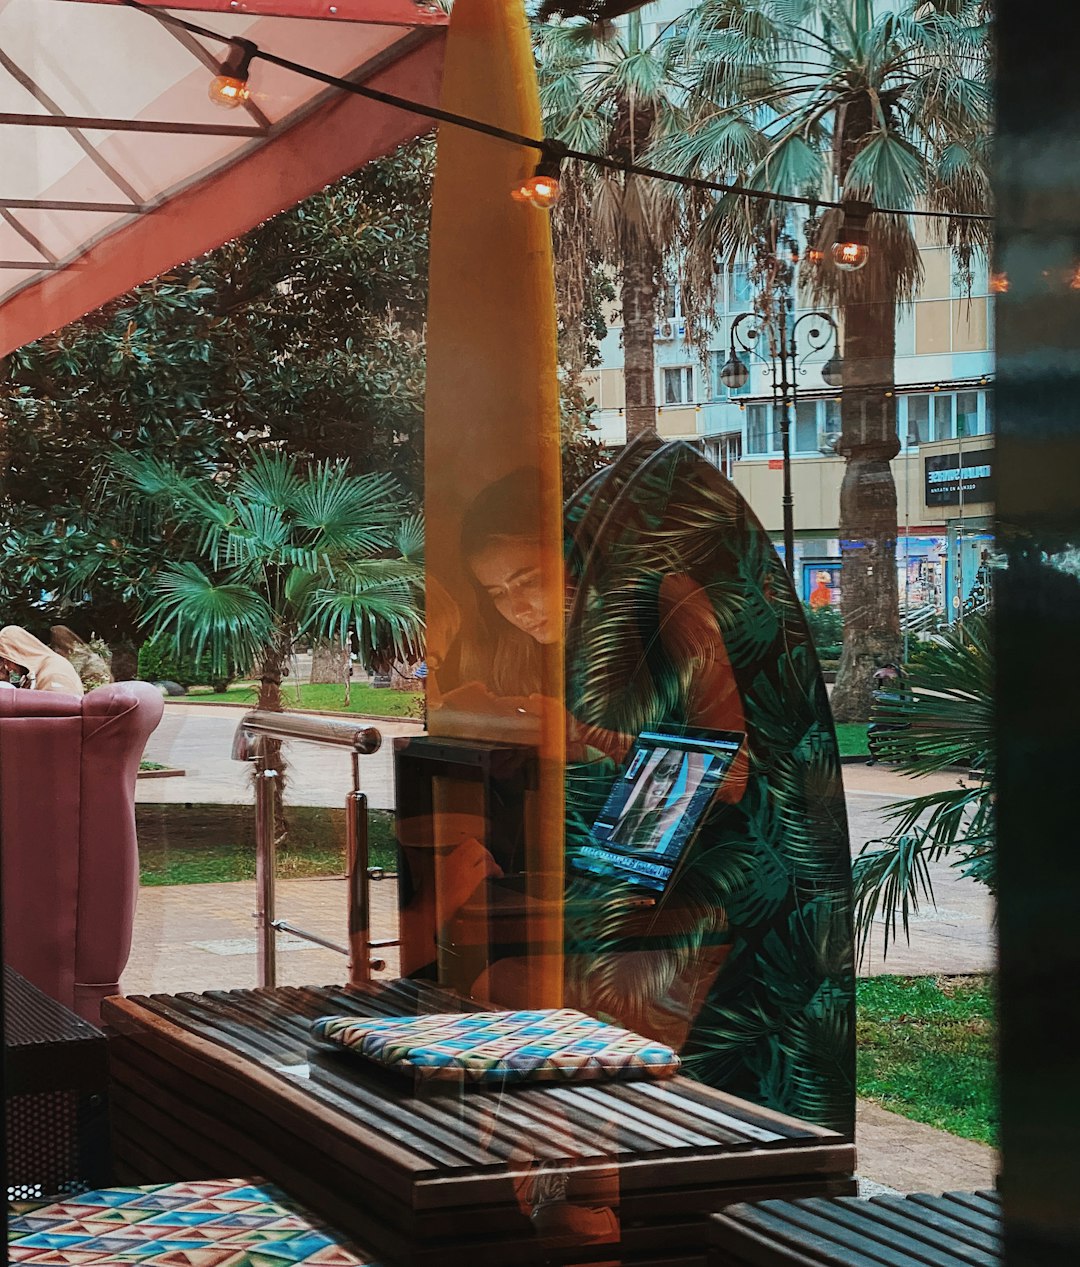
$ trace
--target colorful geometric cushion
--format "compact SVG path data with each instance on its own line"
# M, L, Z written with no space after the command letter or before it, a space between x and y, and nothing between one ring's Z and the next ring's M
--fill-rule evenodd
M242 1180L216 1180L145 1186L105 1188L52 1204L17 1202L9 1208L7 1261L45 1266L142 1264L148 1267L377 1267L369 1256L346 1242L272 1185Z
M678 1071L680 1060L671 1048L571 1009L429 1015L414 1017L368 1018L335 1015L312 1022L313 1037L342 1047L389 1068L425 1079L453 1079L465 1082L583 1081L669 1077Z

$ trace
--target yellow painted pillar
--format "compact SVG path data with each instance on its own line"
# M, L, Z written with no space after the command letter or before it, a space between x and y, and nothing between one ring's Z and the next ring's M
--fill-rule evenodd
M549 213L511 200L510 189L534 170L539 152L445 123L439 129L431 234L426 421L426 485L429 687L429 734L438 737L529 746L538 755L538 785L521 799L527 829L519 859L530 876L527 897L528 964L518 964L516 987L494 1002L559 1005L562 991L563 791L564 730L562 513L553 271ZM443 108L530 136L542 136L531 40L521 0L456 0L448 32L441 104ZM461 862L492 875L507 842L486 840L468 788L450 783L436 788L436 919L445 922L461 895ZM477 853L469 837L478 839L489 858ZM484 981L497 992L497 973Z

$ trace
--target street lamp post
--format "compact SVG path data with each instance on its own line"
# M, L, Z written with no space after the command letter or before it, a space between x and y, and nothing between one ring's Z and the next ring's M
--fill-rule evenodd
M808 323L805 333L806 347L801 360L824 347L837 336L836 321L826 312L813 311L791 320L792 299L789 290L780 294L774 316L751 311L739 314L732 322L729 357L720 373L721 381L730 389L736 390L746 385L750 372L738 349L771 366L774 418L779 410L782 451L783 483L782 507L785 565L790 575L794 577L794 520L791 478L791 409L797 398L797 375L802 372L797 339L799 329ZM822 369L823 380L831 387L841 387L843 371L841 358L835 353ZM766 356L757 345L763 335L768 337L769 352Z

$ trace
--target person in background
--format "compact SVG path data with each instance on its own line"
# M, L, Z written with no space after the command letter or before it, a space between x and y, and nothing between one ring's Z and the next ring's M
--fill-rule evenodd
M10 625L0 629L0 671L7 674L18 673L23 680L21 685L33 689L57 692L80 697L85 693L82 681L72 665L26 630L18 626Z

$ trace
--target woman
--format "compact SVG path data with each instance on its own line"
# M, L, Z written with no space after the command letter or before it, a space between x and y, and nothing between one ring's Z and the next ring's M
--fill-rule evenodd
M22 685L31 689L50 691L76 696L84 695L83 684L74 668L66 659L52 651L37 638L21 627L11 625L0 629L0 670L7 674L18 673L23 679Z

